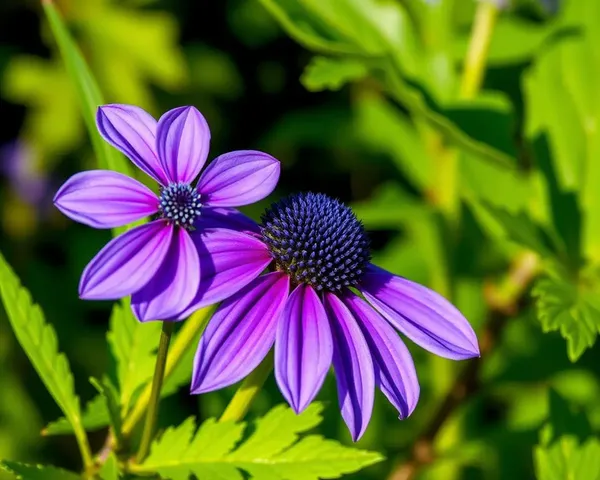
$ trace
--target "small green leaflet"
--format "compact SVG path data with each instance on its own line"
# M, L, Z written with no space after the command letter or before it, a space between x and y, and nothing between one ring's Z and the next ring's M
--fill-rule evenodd
M100 395L94 397L85 405L81 419L83 427L86 431L94 431L102 428L109 424L109 416L104 398ZM42 435L55 435L68 434L73 432L73 428L66 418L62 417L48 424L42 431Z
M597 335L600 330L600 309L597 298L597 293L582 288L566 280L557 278L544 278L537 281L531 294L536 298L537 316L541 323L544 332L559 331L566 340L569 359L574 362L581 356L584 351L595 343Z
M240 480L244 478L241 471L248 473L253 478L259 480L312 480L336 478L345 473L350 473L383 460L380 454L347 447L317 435L306 436L299 440L300 434L315 427L321 420L322 404L313 404L298 416L289 408L281 405L274 408L262 418L255 422L253 432L246 440L241 441L246 427L245 423L224 422L220 423L212 419L203 423L195 434L195 421L191 417L177 427L171 427L154 443L150 455L142 465L135 468L135 472L158 472L162 477L174 480L186 480L191 477Z
M353 58L343 59L316 56L311 61L302 74L301 81L307 90L311 91L334 90L338 90L347 83L353 81L361 79L368 75L368 69L363 60Z
M582 412L574 411L567 402L551 389L549 395L549 420L540 431L540 444L534 447L534 457L537 480L562 480L566 479L581 480L600 480L600 443L597 438L591 436L592 431L586 415Z
M81 420L81 415L79 399L75 393L73 376L66 356L58 351L58 341L55 331L52 326L46 323L42 312L39 306L34 304L28 291L22 287L18 278L0 253L0 293L9 321L18 340L47 389L63 412L74 430L82 438L86 437Z
M15 475L16 478L22 480L81 480L81 478L78 474L51 466L37 465L30 465L17 462L7 461L0 461L0 469Z
M98 390L104 401L106 410L108 411L109 421L118 444L122 444L122 427L121 414L118 401L118 392L114 386L106 376L101 382L92 377L90 381L94 387Z
M113 451L108 457L106 461L102 466L99 472L99 475L102 480L118 480L120 476L119 473L119 469L117 459Z
M151 380L156 356L155 352L161 328L161 322L140 323L134 318L129 306L125 304L115 304L110 319L110 329L107 335L107 339L114 357L117 363L117 373L120 395L120 404L123 412L127 411L131 404L134 393L141 387Z

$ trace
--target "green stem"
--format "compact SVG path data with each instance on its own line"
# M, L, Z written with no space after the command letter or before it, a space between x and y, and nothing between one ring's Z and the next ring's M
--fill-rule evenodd
M459 95L460 99L471 99L475 97L481 87L493 31L496 23L499 11L498 7L490 0L479 2L476 13L467 54L460 86Z
M226 408L219 421L241 421L246 414L252 402L266 381L273 368L273 357L270 353L257 368L243 381Z
M155 424L157 419L161 388L162 388L167 358L167 354L173 330L174 322L163 322L154 374L152 384L149 406L147 412L144 429L140 446L136 459L137 463L141 463L148 454L153 437Z
M177 335L169 352L166 364L164 376L165 379L169 378L192 343L203 330L215 309L211 307L202 309L194 313L184 323ZM133 430L143 415L150 401L152 390L152 385L147 385L140 395L135 405L124 421L122 430L124 438L130 436Z

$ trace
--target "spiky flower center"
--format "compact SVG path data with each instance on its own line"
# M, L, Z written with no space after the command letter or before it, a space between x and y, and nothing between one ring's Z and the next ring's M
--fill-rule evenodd
M276 268L287 273L295 284L305 283L312 286L319 291L339 291L346 287L351 287L358 283L370 259L369 241L363 226L350 209L339 201L322 194L300 193L285 198L272 205L262 217L261 232L275 261Z
M160 215L176 224L190 230L193 224L200 214L202 205L200 201L201 196L199 192L189 184L183 183L173 183L161 189L159 203Z

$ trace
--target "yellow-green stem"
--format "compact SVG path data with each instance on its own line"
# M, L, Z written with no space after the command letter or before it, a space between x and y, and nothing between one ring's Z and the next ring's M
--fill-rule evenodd
M211 316L214 309L211 307L198 310L188 319L184 323L177 335L170 350L167 360L164 376L165 379L169 378L179 363L186 352L198 335L203 330ZM128 437L142 417L148 406L151 396L152 385L147 385L141 394L133 408L124 421L123 426L123 433L124 437Z
M273 357L270 353L257 368L243 381L226 408L219 421L241 421L247 413L250 406L267 379L273 368Z
M485 0L480 2L477 9L471 35L460 86L459 95L460 99L469 99L474 98L480 89L482 84L490 45L493 31L498 17L499 9L493 1L489 0Z
M143 432L140 446L136 459L139 464L144 460L149 451L153 436L158 413L160 398L160 394L163 383L168 351L174 324L173 322L163 322L157 355L156 364L153 378L149 403Z
M80 425L76 428L74 428L75 437L79 447L83 463L85 475L85 478L88 478L94 470L94 463L90 447L87 436L85 431Z

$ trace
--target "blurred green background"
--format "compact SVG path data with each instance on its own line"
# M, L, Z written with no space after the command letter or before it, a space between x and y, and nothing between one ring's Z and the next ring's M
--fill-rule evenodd
M511 264L529 249L545 257L532 224L543 226L558 246L550 254L577 273L595 268L600 253L598 184L600 98L600 10L597 0L546 1L517 0L498 14L490 33L491 45L483 64L483 89L464 87L464 65L478 4L469 0L352 0L336 1L232 0L217 2L177 0L56 0L57 4L109 102L138 104L156 116L175 106L193 104L206 116L212 131L211 157L235 149L261 149L282 160L282 177L273 198L301 190L319 191L351 203L371 234L375 262L393 272L426 284L455 301L487 343L486 322L500 309L503 320L463 401L447 415L435 439L436 459L418 470L419 479L526 479L534 477L533 447L548 416L548 391L551 386L571 405L583 410L596 430L600 425L600 354L592 346L600 322L567 323L569 350L558 333L543 334L531 295L511 295L503 308L497 308L486 287L503 284ZM97 167L71 80L67 75L38 1L3 0L0 4L0 248L53 325L75 373L77 390L85 401L96 393L86 379L110 368L105 337L111 305L107 302L83 302L76 295L82 268L108 240L111 234L73 223L53 208L51 199L58 186L74 172ZM77 446L70 436L42 437L39 431L60 415L3 318L0 324L0 458L79 468ZM386 478L411 455L415 441L426 429L464 364L436 358L411 344L422 388L419 406L409 420L398 421L394 410L379 392L371 424L359 447L383 452L388 460L352 477L370 479ZM235 389L194 397L183 388L162 403L160 425L169 425L197 413L203 418L220 414ZM330 376L318 398L327 404L321 434L350 442L338 411L334 379ZM283 401L272 377L251 410L254 416ZM106 431L91 434L92 448L101 448ZM267 202L244 209L257 220ZM562 321L545 327L549 330L561 328Z

